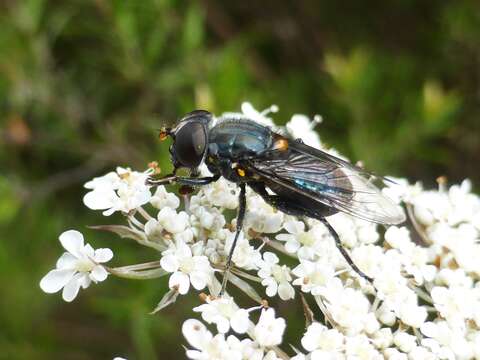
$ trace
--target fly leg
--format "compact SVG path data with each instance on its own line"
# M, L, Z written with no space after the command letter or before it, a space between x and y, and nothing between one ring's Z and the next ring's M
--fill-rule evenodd
M316 219L322 222L327 228L327 229L335 241L336 246L344 258L354 271L361 277L373 284L373 279L360 270L354 262L342 244L338 234L325 218L325 214L323 214L317 210L307 208L287 198L277 195L270 195L266 190L263 184L259 183L250 183L249 185L269 204L281 211L287 214L295 216L304 216Z
M228 280L229 275L232 264L232 259L235 248L243 225L243 221L245 216L246 206L246 188L245 183L240 183L239 206L238 215L237 213L236 231L235 235L234 240L230 249L224 273L220 295L221 296L224 294Z
M198 178L192 177L181 177L174 175L168 175L162 178L158 179L154 179L148 178L146 181L146 185L155 186L170 184L177 183L182 185L199 186L206 185L219 179L220 175L216 175L209 177Z
M321 217L316 219L320 221L326 226L329 232L332 236L338 249L344 258L354 271L361 277L365 279L373 285L373 279L360 270L354 262L342 244L340 238L338 234L335 230L325 218Z

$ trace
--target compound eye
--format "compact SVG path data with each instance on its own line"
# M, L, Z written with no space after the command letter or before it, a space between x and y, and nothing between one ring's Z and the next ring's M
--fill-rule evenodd
M174 150L176 159L182 166L192 168L197 167L201 162L206 148L207 138L206 131L204 125L198 122L188 122L180 127L175 134Z

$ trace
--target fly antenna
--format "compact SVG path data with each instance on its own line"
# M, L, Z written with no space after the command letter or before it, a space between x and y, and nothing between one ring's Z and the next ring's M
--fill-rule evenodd
M160 129L158 129L159 133L159 135L158 136L161 141L165 140L167 137L172 135L172 130L171 128L163 127Z

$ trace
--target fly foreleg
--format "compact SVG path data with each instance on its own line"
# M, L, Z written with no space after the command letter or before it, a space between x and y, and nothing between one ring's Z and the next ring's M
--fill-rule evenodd
M168 175L162 178L158 179L147 178L146 185L153 186L165 185L170 184L177 183L181 185L199 186L206 185L219 179L220 175L216 175L209 177L198 178L192 177L180 177L176 175Z

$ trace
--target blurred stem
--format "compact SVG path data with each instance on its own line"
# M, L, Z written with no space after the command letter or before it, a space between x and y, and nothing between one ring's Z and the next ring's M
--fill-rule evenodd
M425 232L415 218L412 205L408 203L406 203L406 207L408 216L414 227L414 228L421 238L422 239L422 243L418 245L420 245L425 246L423 247L428 246L431 242Z
M434 302L430 295L426 292L419 288L415 286L410 286L410 287L417 295L419 297L423 300L431 304L434 304Z
M262 280L261 278L247 273L241 270L234 268L232 268L231 271L233 273L247 279L260 283L262 282Z
M319 308L324 315L325 317L326 322L330 323L330 324L333 328L337 328L336 322L335 321L330 315L325 305L321 296L317 295L318 296L314 296L314 298Z
M276 250L290 257L298 259L296 258L298 257L294 254L287 252L283 244L275 240L270 239L266 237L261 240L265 242L264 243Z
M260 304L264 303L259 295L253 287L245 281L240 278L234 274L230 272L228 281L230 282L237 287L252 299Z
M140 221L136 219L134 215L128 215L128 217L129 221L139 229L142 230L144 229L144 224L140 222Z
M121 267L117 268L106 268L109 273L118 277L130 279L141 279L139 280L159 278L168 274L169 273L161 268L157 268L139 271L131 269L134 268L139 269L143 267L146 268L153 267L151 266L146 266L151 263L145 263L147 264L142 264L130 266Z
M140 215L147 221L151 220L152 219L154 218L144 209L142 208L144 207L140 207L137 209Z
M160 266L160 262L158 261L153 261L145 263L144 263L119 267L111 268L120 271L135 271L142 270L159 268Z

